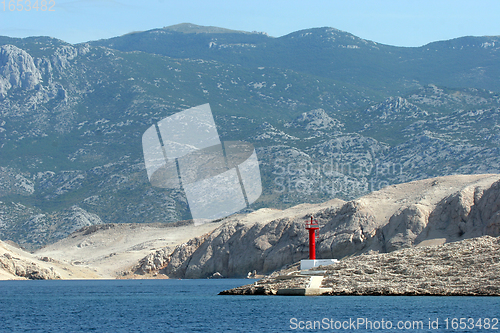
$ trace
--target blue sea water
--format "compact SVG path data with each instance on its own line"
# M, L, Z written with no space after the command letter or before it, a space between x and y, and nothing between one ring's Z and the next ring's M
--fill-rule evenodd
M220 291L252 282L252 280L223 279L219 280L97 280L63 281L0 281L0 332L298 332L500 332L500 297L367 297L361 296L345 297L255 296L218 296Z

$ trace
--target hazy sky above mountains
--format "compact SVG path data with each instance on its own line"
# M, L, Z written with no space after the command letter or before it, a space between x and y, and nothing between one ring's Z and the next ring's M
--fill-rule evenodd
M46 0L45 11L32 9L27 10L28 0L5 0L5 6L0 2L0 35L19 37L46 35L74 43L118 36L133 31L142 31L187 22L200 25L207 25L246 31L263 31L276 38L298 30L326 26L346 31L362 38L386 44L400 46L420 46L433 41L449 39L464 36L500 35L500 21L497 16L500 11L500 0L476 0L472 1L458 0L315 0L309 1L299 0L255 0L251 1L207 0L152 0L148 1L116 0ZM17 3L23 4L22 11L18 10ZM38 1L40 7L43 0ZM37 1L31 0L32 5Z

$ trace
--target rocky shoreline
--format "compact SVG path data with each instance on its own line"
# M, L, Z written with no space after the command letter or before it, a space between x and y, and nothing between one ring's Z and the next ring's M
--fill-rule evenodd
M272 274L252 284L220 292L221 295L268 295L287 294L282 291L307 289L310 282L310 276L322 276L321 295L342 295L433 296L500 296L500 237L485 236L441 245L402 249L389 253L378 253L373 251L341 260L336 264L317 268L308 272L300 271L297 264Z

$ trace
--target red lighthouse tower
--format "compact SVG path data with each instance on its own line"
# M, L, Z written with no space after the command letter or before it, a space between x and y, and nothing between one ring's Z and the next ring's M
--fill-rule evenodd
M314 220L312 215L311 214L311 219L307 221L306 222L306 229L308 229L309 233L309 259L311 260L315 260L316 258L316 240L315 242L316 235L316 231L319 230L319 226L317 220Z

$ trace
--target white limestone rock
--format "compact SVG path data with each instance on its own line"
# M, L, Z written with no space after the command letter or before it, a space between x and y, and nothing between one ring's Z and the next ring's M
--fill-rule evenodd
M13 89L20 88L24 90L31 90L41 83L42 79L41 73L35 65L33 58L25 51L13 45L4 45L0 47L0 96L4 98L8 90Z

